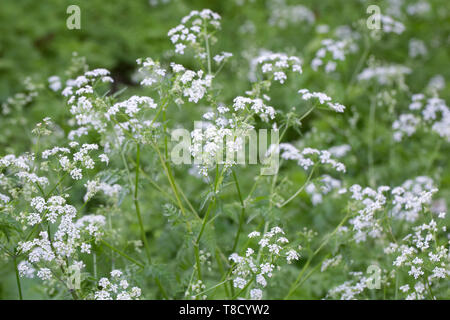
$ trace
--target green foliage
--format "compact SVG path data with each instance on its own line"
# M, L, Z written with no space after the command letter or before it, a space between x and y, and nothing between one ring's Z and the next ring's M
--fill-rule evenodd
M329 291L348 281L360 281L351 272L366 272L368 265L378 265L382 270L382 290L367 290L354 296L363 299L395 299L407 297L399 288L399 284L416 285L406 267L393 268L393 259L383 251L391 243L399 243L418 226L437 219L439 229L433 235L433 250L440 246L448 247L448 217L440 220L434 207L448 207L450 194L449 140L440 136L424 121L411 136L395 142L393 123L409 110L412 94L423 93L450 101L449 66L450 1L429 0L430 10L418 15L407 14L406 1L396 19L404 24L405 32L373 34L365 25L369 1L327 0L305 0L300 4L310 9L315 19L314 23L290 21L286 12L281 17L286 26L273 21L276 7L299 5L299 1L261 0L197 1L173 1L152 6L149 1L55 0L3 0L0 11L0 161L5 155L39 154L56 146L68 146L67 136L76 126L65 97L49 88L48 78L57 75L63 83L97 67L110 70L114 83L96 83L90 100L94 110L103 114L116 103L135 95L152 97L158 108L144 111L141 119L160 123L137 138L128 132L123 143L117 143L114 126L130 120L126 112L116 113L104 132L91 132L79 140L102 146L97 153L103 153L106 145L112 150L108 165L88 171L80 182L72 180L56 161L37 158L32 169L50 181L48 188L28 184L15 177L16 171L0 164L0 195L6 190L14 201L0 204L0 299L14 299L18 297L13 259L26 260L26 254L18 249L18 244L45 230L55 234L56 225L40 223L35 231L19 220L20 214L30 214L29 199L38 194L48 200L49 196L67 194L79 217L94 214L106 217L106 227L101 241L90 239L92 254L80 253L79 257L86 265L78 298L92 299L100 279L117 268L142 289L143 298L192 298L225 299L250 296L254 283L244 289L233 287L234 271L240 266L229 259L232 252L244 257L249 246L257 250L257 241L246 237L251 231L268 232L277 225L283 229L292 247L300 252L300 260L284 263L269 281L263 297L269 299L306 299L339 298ZM248 92L260 98L267 92L277 113L275 121L285 143L295 145L299 150L308 147L324 150L347 144L351 150L338 159L347 166L345 174L320 166L305 171L295 161L281 160L280 170L276 176L260 176L260 166L249 165L212 169L208 178L193 174L191 166L171 164L166 153L170 152L170 130L178 128L194 129L193 123L222 104L232 107L235 96L243 96ZM177 55L167 33L192 11L208 8L222 15L221 28L211 36L212 56L225 50L234 56L223 65L213 64L216 77L200 103L178 103L177 75L173 72L152 88L139 85L138 58L150 57L170 71L170 62L180 63L187 69L208 73L205 62L186 48L186 55ZM419 176L429 176L439 191L420 211L420 219L415 223L392 220L393 195L389 194L386 206L375 213L384 231L383 236L358 243L338 226L353 228L349 220L355 217L362 204L337 190L357 184L376 190L379 186L395 187ZM357 50L349 51L333 72L325 72L322 65L316 72L310 65L326 39L335 37L340 25L359 35L354 40ZM303 72L282 84L255 70L254 60L262 50L284 53L301 58ZM26 299L59 299L74 298L63 284L54 281L43 285L39 279L22 278L22 291ZM413 71L388 84L359 80L358 75L365 69L393 64L404 65ZM298 89L325 93L347 107L342 114L302 99ZM301 189L313 182L317 191L327 185L320 177L328 173L341 182L340 187L322 195L322 201L316 203L311 192ZM99 193L88 200L84 199L87 180L123 187L112 197ZM427 284L424 298L449 299L448 274L445 281ZM66 8L73 3L81 8L81 30L68 30ZM427 53L415 58L409 54L411 39L421 39L427 48ZM429 80L437 74L444 78L444 87L430 90ZM259 129L272 127L251 113L248 123ZM342 262L321 272L324 261L338 256ZM392 0L378 1L384 15L392 6ZM258 261L276 262L273 256L260 253ZM424 266L427 277L433 273L432 264ZM2 185L2 174L8 175L8 182ZM321 33L318 28L324 25L330 30Z

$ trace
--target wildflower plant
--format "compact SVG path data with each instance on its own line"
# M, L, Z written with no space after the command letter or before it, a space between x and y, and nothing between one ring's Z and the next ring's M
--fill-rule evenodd
M430 24L430 7L436 9L437 1L420 1L414 4L386 1L378 30L369 30L361 19L350 22L319 15L325 5L340 9L339 4L294 5L287 1L269 0L263 5L257 1L229 1L219 6L221 14L209 9L188 11L176 1L152 1L146 5L178 15L172 8L182 8L184 17L163 25L163 51L150 50L152 57L141 57L131 48L122 67L90 68L85 59L75 54L65 72L53 72L38 81L27 77L21 91L2 102L0 128L0 263L7 271L0 279L6 297L105 300L164 299L401 299L448 299L449 260L448 219L449 171L447 157L450 142L447 74L422 74L416 63L437 55L448 39L439 31L431 42L416 29L415 20ZM284 40L301 23L302 43ZM121 68L132 70L125 82ZM145 34L157 43L153 31ZM358 1L361 8L369 1Z

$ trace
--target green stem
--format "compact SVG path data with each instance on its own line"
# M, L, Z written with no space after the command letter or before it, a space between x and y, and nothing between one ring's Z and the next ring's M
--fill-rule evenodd
M108 243L104 240L102 240L102 243L113 251L117 253L126 259L140 267L143 268L145 267L144 264L143 264L132 258L120 250L114 247Z
M368 144L368 164L369 168L368 173L369 177L369 184L372 188L376 185L376 181L374 173L374 161L373 157L374 135L375 116L376 108L376 104L375 99L372 99L371 105L370 106L369 123Z
M141 145L137 144L136 159L135 180L134 197L134 201L136 213L137 216L140 229L141 236L145 249L147 257L149 264L151 263L151 258L150 251L145 232L142 219L140 207L138 199L138 185L139 181L140 165L140 146Z
M344 224L347 219L349 215L349 211L341 222L337 226L332 233L327 236L320 245L308 259L298 276L294 283L292 285L288 293L285 297L285 300L289 298L295 291L301 283L300 282L304 273L306 271L312 260L321 250L328 242L334 235L340 227Z
M215 253L216 259L219 269L219 270L222 275L221 284L225 285L224 286L225 292L227 296L227 297L231 298L232 295L234 295L233 288L231 285L231 296L227 286L229 280L228 277L229 277L229 273L225 273L225 272L222 261L221 260L221 253L220 253L218 248L216 248L216 252Z
M354 71L352 75L351 79L347 87L347 91L355 81L356 79L356 77L363 65L366 60L370 50L370 45L369 41L367 37L365 37L365 48L363 53L358 62L357 66Z
M220 173L220 177L219 174L218 169L218 165L216 165L216 173L213 190L213 194L212 198L209 203L207 210L203 219L202 225L200 231L194 244L194 248L196 257L196 261L197 271L199 278L200 281L201 279L201 267L200 262L198 258L199 254L199 249L200 241L205 229L211 211L215 204L216 200L216 196L215 196L219 182L222 178L223 172L224 174L224 168Z
M186 217L186 212L184 207L181 201L178 190L175 183L173 176L170 169L169 168L166 163L163 156L160 151L158 146L153 142L152 141L152 145L155 150L158 154L161 165L162 165L170 185L172 190L174 194L178 205L184 217ZM187 223L188 232L191 232L191 229L189 221L185 222Z
M50 197L50 196L57 188L62 182L65 177L67 176L67 172L66 171L62 177L61 177L57 183L52 189L45 197L46 199Z
M202 279L201 266L199 254L199 244L196 242L194 245L194 251L196 263L195 267L197 272L198 279L200 280Z
M435 160L436 160L439 154L439 151L442 144L443 139L439 139L439 142L437 143L435 148L433 152L429 158L429 161L424 172L429 173Z
M302 186L302 187L297 190L290 198L281 204L276 206L280 208L284 206L294 199L299 194L302 192L311 179L314 172L316 166L314 166L311 171L306 181Z
M15 256L13 259L15 271L17 285L18 289L19 297L20 300L23 300L21 285L19 274L16 258Z
M238 180L234 170L232 170L232 173L235 183L241 205L241 213L239 219L239 224L238 228L234 242L232 249L232 252L235 252L238 243L244 220L245 216L245 206L241 193Z
M317 107L318 103L317 103L312 107L299 118L298 121L302 121L305 118Z
M435 300L435 297L432 290L431 285L427 277L426 279L427 285L429 293L430 293L432 301L433 300Z
M205 31L204 29L205 35L204 34L206 48L207 58L208 70L208 74L211 74L211 59L210 52L209 41L209 37L207 31L207 26L205 21Z

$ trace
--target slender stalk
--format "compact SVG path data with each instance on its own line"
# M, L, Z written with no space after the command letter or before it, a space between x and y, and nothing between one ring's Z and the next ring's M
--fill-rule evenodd
M219 269L219 270L222 275L221 284L225 285L224 286L225 292L227 296L227 297L231 298L231 296L232 295L234 295L233 290L231 285L231 290L232 292L230 296L230 294L227 283L228 283L228 273L225 274L225 272L222 261L221 260L221 253L220 253L218 248L216 248L216 252L215 253L216 259Z
M136 155L136 161L135 178L134 199L135 209L138 220L139 226L140 228L141 238L143 242L147 257L149 264L151 263L151 258L149 246L146 237L142 219L140 207L138 199L138 186L139 182L140 166L140 146L138 143L136 147L137 148Z
M143 263L139 262L133 258L129 256L122 251L114 247L104 240L102 240L102 243L113 251L117 253L126 259L140 267L143 268L145 267Z
M431 286L429 279L427 278L426 282L427 284L428 290L431 296L431 299L434 300L435 300L435 297L433 292Z
M190 209L197 219L201 219L197 212L194 208L189 200L184 193L180 187L179 189L175 181L174 182L174 183L178 190L181 195L189 207Z
M93 254L93 270L94 278L97 279L97 256L95 252Z
M140 165L140 146L137 142L136 162L135 175L135 181L134 200L135 206L140 228L142 240L144 244L145 249L149 265L152 261L149 247L145 233L140 207L138 199L138 193L139 187L138 189L140 170L141 172ZM155 282L160 290L160 291L164 298L169 299L159 279L155 277Z
M19 297L20 300L23 300L23 298L21 286L20 278L17 264L16 257L13 257L14 268L15 268L16 281L18 289Z
M140 228L141 236L145 249L149 265L152 261L149 247L145 233L140 207L138 199L138 188L140 172L141 171L140 166L140 146L137 142L136 160L135 177L134 200L137 215ZM155 277L155 281L160 291L164 298L169 299L159 279Z
M241 213L239 219L239 223L238 228L234 242L232 249L232 252L235 252L239 239L242 230L242 226L244 221L245 215L245 206L241 193L238 180L234 170L232 170L232 174L235 182L236 188L241 205Z
M208 219L209 216L213 206L214 206L215 202L215 198L210 201L210 202L206 213L203 219L203 220L202 224L201 229L197 237L196 243L198 244L199 243L204 231L205 227L207 223Z
M307 274L302 279L298 284L298 287L302 285L311 275L321 267L323 263L329 256L328 254L324 259L320 262Z
M57 183L52 189L45 197L46 199L50 197L50 196L57 188L62 182L67 175L67 173L66 171L62 177L61 177Z
M201 279L201 267L200 262L198 258L199 254L199 247L200 241L205 229L211 211L215 204L216 200L215 194L216 194L218 184L221 179L224 172L223 168L219 176L218 165L216 165L216 172L213 190L214 195L213 196L209 203L207 210L203 219L202 225L200 231L194 244L194 248L196 257L196 263L197 271L199 278L200 281Z
M199 244L202 236L212 208L215 204L216 199L215 195L217 190L217 187L219 182L222 178L224 172L223 168L219 176L218 167L218 165L216 165L216 174L214 184L213 192L214 194L208 206L208 208L203 220L202 226L197 238L196 243Z
M370 45L369 38L366 36L364 37L365 41L365 46L364 51L358 62L357 66L354 71L352 75L351 79L347 87L347 91L353 85L356 80L356 77L359 72L364 64L367 58L370 51Z
M318 105L317 103L312 107L300 117L298 121L300 121L307 117L317 106Z
M276 206L280 208L284 206L294 199L299 194L302 192L311 179L312 177L316 166L314 166L311 171L306 181L302 186L302 187L297 190L290 198L281 204L280 204Z
M224 284L228 281L226 280L224 281L223 281L217 284L212 287L201 292L195 295L194 296L196 297L212 290L222 285L223 284Z
M369 183L371 187L375 187L376 183L376 179L374 173L374 161L373 156L374 136L375 116L376 108L376 104L375 99L372 99L370 107L369 122L368 143L368 165L369 169L368 172L369 178L368 176Z
M441 148L443 139L439 139L439 142L437 143L435 148L433 152L429 158L429 159L428 163L424 172L429 173L432 166L434 162L437 158L438 157L440 148Z
M208 74L211 74L211 59L209 43L209 37L207 31L207 26L205 21L204 37L205 39L206 50L207 56Z
M349 211L341 222L338 225L331 234L330 234L324 239L320 245L308 259L298 276L294 283L292 284L290 289L288 293L284 298L285 300L289 298L295 291L301 283L302 277L305 272L310 264L312 260L321 250L335 234L339 228L339 227L343 225L347 219L349 215Z
M200 280L202 279L201 266L199 254L199 243L196 242L194 245L194 253L196 262L195 267L195 269L197 272L198 279Z
M179 196L179 193L174 180L173 176L170 171L158 146L153 142L152 141L152 145L159 157L160 162L166 174L168 180L176 199L178 205L184 217L186 216L186 212L184 207ZM187 222L187 227L189 232L191 232L190 222Z
M174 199L172 195L169 194L158 185L141 167L141 173L152 186L153 187L158 191L163 194L166 198L175 204L177 204L175 199Z

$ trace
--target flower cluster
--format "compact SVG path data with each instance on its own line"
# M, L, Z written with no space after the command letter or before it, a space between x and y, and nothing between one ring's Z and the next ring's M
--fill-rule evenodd
M313 12L308 8L302 5L288 5L285 0L269 0L268 5L270 10L269 24L284 29L291 24L295 24L306 23L310 25L314 24L315 20L315 16Z
M294 249L288 246L289 241L284 235L284 231L278 227L273 227L271 230L261 235L261 233L256 231L249 234L247 237L259 239L258 243L259 247L257 251L249 247L246 250L245 256L241 256L234 252L229 258L234 264L233 272L232 273L234 277L233 282L234 287L242 290L254 284L250 292L250 298L253 300L258 300L262 298L263 290L267 285L267 280L272 278L274 271L280 267L277 263L280 258L284 258L288 264L300 259L299 253Z
M26 195L29 195L33 193L37 190L37 185L44 187L48 185L49 181L47 177L37 175L33 169L33 164L35 160L35 156L32 154L27 154L16 156L11 154L0 158L0 170L5 172L0 174L0 187L4 190L0 197L5 205L6 204L13 199L21 197L18 187L20 186L21 192ZM8 192L10 195L3 194Z
M275 118L275 110L272 106L267 106L262 99L252 99L247 97L237 96L233 101L233 108L235 112L240 112L241 110L245 110L249 113L252 114L252 113L260 117L263 121L267 122Z
M141 59L137 59L135 63L140 66L138 70L141 79L140 81L140 85L147 87L153 86L154 84L162 82L165 76L167 71L161 67L159 62L155 61L148 56L145 60Z
M412 101L409 107L410 113L405 113L400 115L398 120L394 121L392 126L394 130L393 138L397 141L401 141L405 135L409 137L415 133L421 124L425 124L426 128L430 128L432 132L436 133L448 142L450 142L450 110L443 99L435 97L428 98L428 100L424 94L414 94L412 97Z
M101 278L98 283L100 289L94 293L94 300L139 300L141 293L141 289L138 287L131 287L129 283L125 278L123 272L119 270L114 270L110 272L110 278Z
M182 18L180 25L171 29L168 33L171 41L175 46L175 52L183 56L186 47L190 47L194 49L198 57L205 58L207 53L206 52L202 42L204 38L210 37L210 33L220 28L220 15L208 9L200 11L195 10L190 12L190 14Z
M415 284L412 286L406 283L399 288L403 293L407 294L406 299L424 299L425 290L430 290L432 284L437 284L441 281L448 281L450 274L449 252L445 245L441 245L436 242L436 233L440 231L438 225L434 219L430 219L428 223L424 223L413 228L413 232L404 237L401 243L391 243L384 250L386 254L393 256L393 265L397 268L398 272L404 271L408 275L406 281ZM439 218L444 219L446 214L441 214ZM441 231L447 231L444 225Z
M394 197L392 201L393 206L390 212L390 215L397 219L400 219L412 222L416 221L423 209L424 205L430 205L432 196L437 190L434 186L433 180L426 176L420 176L413 179L409 179L406 181L399 187L394 188L391 193Z
M6 99L6 101L1 104L1 112L3 115L7 115L11 114L13 110L21 111L25 106L33 101L39 94L41 87L33 82L28 76L24 81L24 85L26 90L23 92L17 93L13 96Z
M290 71L301 74L302 73L301 60L297 57L293 56L289 56L285 54L281 53L274 53L268 52L264 53L255 59L255 63L258 68L261 68L261 72L265 75L271 80L277 81L282 84L287 80L286 72Z
M204 300L208 297L205 295L200 295L205 291L206 287L205 284L200 280L197 281L197 282L190 284L189 288L187 289L185 293L185 297L189 297L190 299L195 300L200 299Z
M203 127L194 129L191 133L192 141L190 148L191 155L193 156L195 164L199 165L199 172L204 176L208 176L208 171L214 164L222 164L228 168L235 164L235 154L243 149L245 145L245 137L249 134L249 130L254 127L246 121L256 116L265 122L275 119L275 109L265 104L264 100L259 98L253 99L248 97L238 96L233 101L231 108L221 104L217 106L216 110L205 113L202 117L209 122L203 122Z
M66 274L71 267L68 263L70 257L74 265L80 270L84 267L84 263L74 260L82 253L90 253L92 240L98 240L103 234L103 228L107 222L103 216L88 215L76 220L77 210L73 206L66 204L66 199L59 196L54 196L47 201L40 197L33 198L30 205L35 212L24 214L19 218L24 220L31 226L42 223L44 220L55 227L56 231L52 237L48 232L44 231L39 233L39 237L29 241L23 241L19 242L18 249L20 253L27 254L28 258L22 265L22 275L31 276L32 272L31 268L38 269L37 275L43 280L48 280L60 270Z
M195 129L191 132L192 144L190 147L190 151L194 159L194 163L199 164L199 173L206 177L208 176L208 169L209 169L216 164L224 164L226 168L231 166L235 163L234 156L231 158L227 155L238 151L242 148L243 142L235 133L233 130L221 127L211 124L206 124L205 130L201 129ZM226 157L223 161L224 152Z
M149 97L133 96L128 99L124 101L115 104L106 112L105 116L109 119L117 114L121 111L123 112L131 118L134 118L138 112L145 108L155 109L158 106L154 102L152 98Z
M375 80L381 85L390 85L394 83L398 83L402 84L404 81L404 77L412 72L410 68L400 65L388 65L386 66L368 67L361 72L358 76L358 80L363 81L368 81Z
M428 51L426 46L424 42L422 40L416 39L411 39L409 42L409 56L412 58L422 57L426 56Z
M336 255L336 256L329 259L324 260L321 266L321 272L323 272L327 270L328 268L332 268L337 266L341 263L342 259L342 255L338 254L340 255Z
M70 113L73 115L75 123L80 127L69 133L69 139L73 140L77 137L87 135L90 130L98 132L104 131L106 126L102 118L102 114L97 111L95 107L96 102L96 98L94 90L95 86L99 83L110 83L114 81L110 76L110 72L105 69L96 69L85 72L84 75L79 76L75 79L71 79L67 80L65 89L60 93L64 96L69 98L67 102L70 107Z
M46 160L50 157L55 157L58 161L58 166L65 172L69 174L73 180L81 180L83 177L83 169L94 169L96 162L90 153L99 149L98 144L84 144L80 147L79 143L74 141L69 144L72 149L78 148L78 151L73 150L73 155L71 149L64 147L55 147L42 152L42 159ZM109 159L105 154L100 154L98 157L98 161L108 163Z
M233 54L228 52L223 52L219 54L218 54L213 57L213 60L218 64L224 63L230 58L234 55Z
M384 193L390 190L390 188L386 186L380 186L377 190L367 187L363 189L360 185L354 185L349 188L349 190L352 194L351 198L356 200L358 209L356 216L350 219L349 223L352 225L354 234L353 237L356 243L367 241L367 236L373 238L377 238L381 236L382 232L382 228L380 220L376 217L376 212L384 209L386 202L386 197Z
M438 191L433 185L433 181L429 177L423 176L419 176L414 179L410 179L404 182L401 186L393 188L386 186L380 186L377 190L367 187L363 189L360 185L353 185L348 189L352 193L351 198L355 200L359 209L357 215L349 221L353 228L355 242L362 242L366 241L367 237L378 238L382 235L382 219L386 217L383 215L377 217L376 212L384 212L390 217L400 220L405 220L409 222L415 222L420 216L424 209L430 205L433 194ZM388 194L390 197L388 201Z
M388 33L402 34L405 30L405 28L404 24L400 22L395 20L391 17L386 15L380 15L380 16L381 25L383 32Z
M326 73L334 72L339 61L345 61L347 55L356 52L358 49L357 41L360 37L359 33L352 31L350 28L338 27L335 32L337 39L328 38L321 41L321 48L316 53L314 58L311 62L311 67L315 72L323 65Z
M280 152L282 159L287 160L292 160L297 161L298 165L302 167L304 170L308 170L311 167L318 164L330 165L332 168L338 172L345 172L346 169L344 164L336 160L331 158L331 153L326 150L320 150L312 148L304 148L301 152L295 147L291 144L287 143L283 143L279 145Z
M346 107L341 104L336 102L332 102L332 101L331 97L330 97L324 93L320 92L311 92L307 89L302 89L298 91L302 96L302 99L307 101L313 98L318 100L319 105L327 105L328 107L336 112L340 113L344 112L345 108Z
M312 204L315 205L322 203L323 199L323 196L328 194L334 190L341 188L342 182L328 175L322 175L316 182L312 182L307 184L304 190L310 195Z
M189 102L199 103L197 102L204 97L207 92L208 88L210 88L212 83L213 76L208 74L206 76L202 70L197 71L197 72L190 70L185 69L182 65L172 63L171 67L175 75L174 83L171 92L176 98L176 103L181 105L185 103L183 99L187 98Z
M408 4L408 6L406 8L406 13L411 16L420 16L425 14L429 12L431 9L430 3L426 1L421 0L414 3Z
M367 284L369 279L361 272L350 272L350 276L354 277L354 279L347 281L340 285L336 287L329 290L326 297L337 299L338 298L342 300L352 300L357 298L357 296L364 292L364 290L368 288Z
M88 180L85 185L86 189L86 193L84 197L83 198L84 202L86 202L93 198L99 191L103 192L107 197L112 198L116 198L122 189L122 185L116 184L112 185L105 182L101 182L97 179L98 180Z

